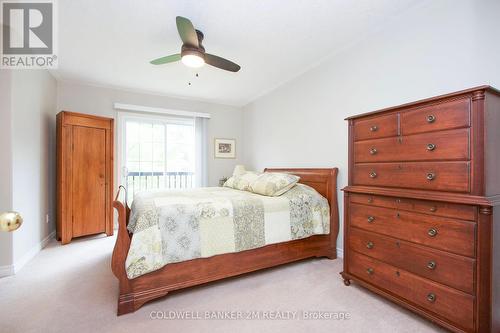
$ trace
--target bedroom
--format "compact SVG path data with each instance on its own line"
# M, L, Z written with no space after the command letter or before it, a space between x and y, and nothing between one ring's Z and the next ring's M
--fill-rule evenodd
M279 331L500 332L499 204L498 147L500 68L497 64L500 2L495 0L313 1L179 1L58 1L36 2L2 1L1 114L0 213L9 212L0 218L0 332L119 331ZM197 247L181 254L166 241L168 227L178 231L194 220L198 228L180 243ZM172 218L172 205L206 204L205 216ZM157 255L134 277L130 263L145 257L144 248ZM315 205L302 210L293 205L297 192ZM273 176L277 171L286 188L273 187ZM170 55L172 63L155 64L154 60ZM158 187L162 191L158 198L147 197ZM311 218L297 225L305 211ZM143 210L154 217L140 220ZM133 228L136 219L143 230Z

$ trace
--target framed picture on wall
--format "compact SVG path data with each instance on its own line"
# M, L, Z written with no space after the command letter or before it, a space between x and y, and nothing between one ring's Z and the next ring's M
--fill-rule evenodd
M236 158L236 150L235 152L236 140L234 139L228 139L216 138L215 141L215 146L214 150L215 154L215 158Z

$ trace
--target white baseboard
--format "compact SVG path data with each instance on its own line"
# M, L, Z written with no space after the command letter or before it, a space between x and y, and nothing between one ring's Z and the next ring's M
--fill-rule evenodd
M31 249L20 259L12 265L0 266L0 278L13 275L17 273L31 260L49 243L51 239L55 238L55 231L53 231L39 243Z
M335 249L337 250L337 256L338 258L342 258L344 257L344 253L343 248L339 248Z
M50 241L52 239L55 237L56 231L53 231L39 243L36 245L30 250L20 259L16 262L14 264L14 274L18 273L22 268L40 252Z
M0 278L1 278L13 275L15 274L14 266L12 265L7 265L3 266L0 266Z

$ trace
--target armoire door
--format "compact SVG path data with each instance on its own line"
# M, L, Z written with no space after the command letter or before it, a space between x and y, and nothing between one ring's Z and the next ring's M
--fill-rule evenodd
M72 159L72 198L73 218L72 225L74 237L99 233L106 231L106 217L107 213L106 206L106 129L77 126L73 126L72 133L73 140Z

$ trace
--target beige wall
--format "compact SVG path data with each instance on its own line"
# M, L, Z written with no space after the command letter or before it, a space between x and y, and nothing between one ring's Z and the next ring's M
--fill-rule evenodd
M243 130L243 117L241 108L189 100L173 98L160 95L152 95L122 90L64 82L58 82L58 88L57 109L91 114L117 118L117 111L113 107L114 102L152 107L210 113L212 118L208 122L209 149L208 154L208 186L216 186L220 178L224 176L230 176L235 165L242 162ZM237 143L236 151L237 159L214 159L214 138L235 138ZM114 184L118 184L117 179Z
M12 205L14 210L20 212L25 220L22 227L13 233L13 250L14 262L16 266L21 266L40 250L41 244L55 229L55 139L56 81L46 70L16 70L12 72L11 104L12 114ZM49 223L45 222L47 213L49 217Z
M328 59L315 68L248 105L244 109L246 164L255 169L270 167L340 167L339 189L347 185L347 124L343 119L348 116L484 84L491 84L500 89L500 68L498 64L500 23L496 15L500 12L500 2L491 0L473 1L442 0L427 2L391 22L380 32ZM342 209L342 195L339 191L339 204ZM342 228L338 245L342 248Z
M12 151L11 143L12 142L11 133L11 71L4 70L0 70L0 212L8 211L12 210ZM12 242L12 234L8 233L0 232L0 276L9 274L13 263Z

